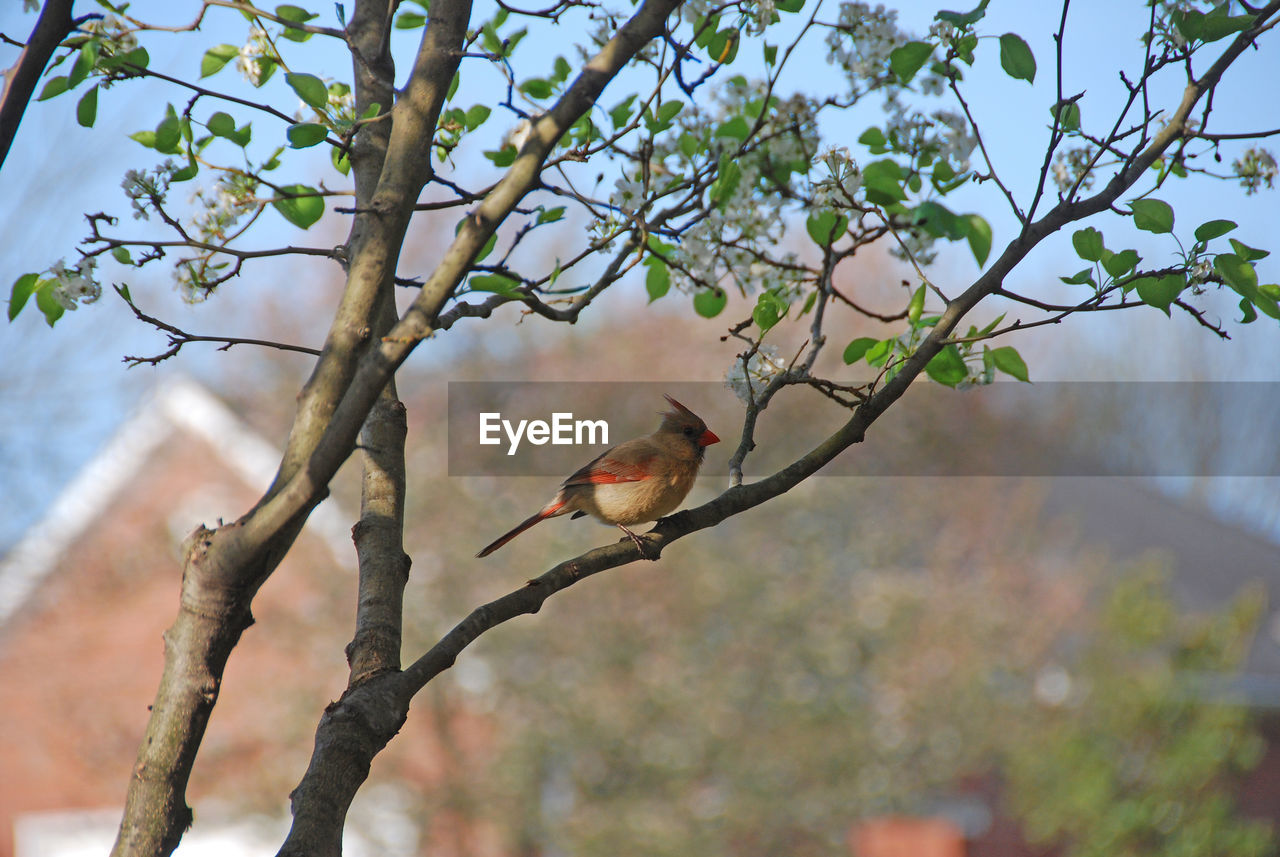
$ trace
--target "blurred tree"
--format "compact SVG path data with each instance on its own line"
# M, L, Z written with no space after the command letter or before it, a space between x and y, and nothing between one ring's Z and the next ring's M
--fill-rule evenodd
M77 122L91 128L115 87L142 80L166 85L174 95L131 138L158 154L155 166L126 173L124 187L140 236L92 203L80 256L18 275L10 290L9 319L33 306L49 324L100 295L103 270L168 265L187 297L199 301L264 259L304 257L330 261L345 279L323 347L192 333L153 316L123 282L114 289L140 320L167 333L170 349L134 362L159 363L194 342L264 345L314 355L275 483L238 521L193 532L183 562L183 593L151 719L133 774L116 854L168 853L191 820L184 793L229 655L252 618L250 606L338 470L359 445L364 468L362 514L355 530L361 582L348 690L321 718L310 768L292 794L294 821L282 854L338 854L345 813L372 760L403 724L411 700L479 635L590 575L640 558L634 544L611 545L566 562L475 612L402 670L402 599L410 561L402 546L405 419L393 376L418 343L477 323L509 303L550 322L575 322L627 274L642 275L651 301L679 291L704 318L742 310L726 335L741 344L729 377L744 402L745 423L730 465L733 486L710 503L663 521L648 538L649 554L792 490L853 444L922 376L952 387L1030 374L1016 349L989 340L1084 313L1155 307L1227 336L1207 300L1228 291L1248 321L1280 317L1280 287L1260 282L1256 263L1267 254L1230 236L1239 224L1214 218L1175 232L1172 185L1227 178L1251 194L1275 181L1275 158L1258 143L1275 132L1215 109L1217 88L1280 21L1280 4L1154 2L1143 12L1139 48L1119 72L1118 101L1085 99L1062 70L1070 16L1065 1L1054 43L1055 93L1029 112L1045 146L1029 172L999 162L969 99L975 62L989 56L1019 94L1048 65L1021 36L989 27L986 0L968 12L940 11L926 35L904 31L894 10L847 1L828 11L800 0L738 0L727 4L649 0L619 12L593 0L563 0L541 9L473 8L469 0L336 6L333 22L294 4L264 10L238 0L204 0L191 21L175 24L106 1L76 18L71 0L47 0L23 42L0 95L0 152L8 151L32 96L74 103ZM784 387L812 386L851 411L826 439L773 475L747 484L740 479L762 412ZM1084 268L1062 279L1076 294L1035 285L1025 294L1007 279L1039 243L1066 228ZM887 308L835 283L857 254L887 245L911 274ZM937 241L966 244L983 273L957 288L930 273ZM339 246L299 246L279 229L309 230L328 214L349 217L349 237ZM399 273L410 228L447 242L422 277ZM832 336L869 380L850 384L821 369L819 359ZM147 44L177 38L200 69L153 69ZM239 44L211 44L204 33L226 8L248 22ZM974 307L1001 298L1027 318L971 323ZM802 225L812 244L802 255L779 244L788 224ZM653 783L683 763L661 745L651 759ZM883 99L884 121L850 130L871 98ZM862 759L883 777L901 776L904 758ZM1163 242L1156 259L1141 258L1134 229ZM793 357L775 346L788 326L806 338ZM539 250L555 235L575 249L554 261ZM763 686L753 675L729 697L751 702ZM1004 217L1014 234L998 248L990 220ZM416 50L401 50L397 32L420 33ZM398 285L416 295L401 313L393 296ZM885 325L879 336L851 336L869 321ZM830 69L812 76L812 56L825 53ZM760 757L760 778L786 778ZM1072 24L1095 29L1109 11ZM955 210L981 198L984 214Z
M1235 816L1229 793L1235 776L1255 764L1263 747L1245 708L1225 697L1210 701L1191 683L1197 676L1230 674L1248 649L1263 601L1251 592L1215 615L1194 615L1170 602L1158 560L1124 567L1060 534L1039 514L1035 482L860 479L852 498L846 480L818 480L801 503L776 511L767 528L736 527L723 544L688 546L670 570L630 572L622 585L590 588L572 603L544 607L545 622L486 639L477 652L485 680L479 687L449 683L461 704L482 696L491 707L501 751L485 775L466 777L478 822L504 824L518 854L613 854L626 841L628 854L837 854L856 820L885 815L953 812L976 780L1001 784L994 808L1019 820L1030 841L1072 856L1122 853L1265 855L1275 850L1269 826ZM966 502L940 506L930 500L960 487Z

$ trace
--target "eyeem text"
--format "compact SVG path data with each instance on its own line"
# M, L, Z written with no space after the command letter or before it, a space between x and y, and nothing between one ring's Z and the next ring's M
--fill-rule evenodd
M514 424L509 420L503 418L499 412L480 413L480 430L479 443L483 445L498 445L502 443L504 433L508 443L507 455L514 455L522 439L534 445L543 445L549 442L555 445L608 444L609 427L605 420L574 420L572 412L557 412L552 414L550 423L540 420L522 420Z

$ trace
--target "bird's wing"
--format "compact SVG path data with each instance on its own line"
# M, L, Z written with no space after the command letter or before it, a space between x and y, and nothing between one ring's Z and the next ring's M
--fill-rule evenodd
M626 455L624 460L614 454L616 450L609 450L574 473L564 482L564 486L595 484L607 484L643 481L652 475L651 461L656 455L656 451L650 451L646 453Z

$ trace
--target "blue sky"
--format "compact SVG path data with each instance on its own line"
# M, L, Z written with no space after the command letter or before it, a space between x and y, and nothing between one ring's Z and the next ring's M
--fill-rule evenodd
M247 362L197 346L183 353L180 365L125 370L120 355L163 350L163 338L137 324L113 294L68 315L51 331L31 308L0 332L0 459L23 484L0 501L0 548L9 542L119 422L159 374L180 370L220 384L234 383ZM97 128L90 132L74 123L74 98L31 104L21 134L0 174L8 203L0 217L6 240L0 251L0 289L25 271L41 270L59 258L75 259L75 244L85 233L84 212L104 210L122 216L121 224L141 232L146 224L131 220L119 185L125 170L154 164L154 153L127 139L129 133L156 125L166 99L181 106L185 99L150 83L112 88L100 98ZM1154 309L1138 319L1094 318L1076 322L1039 354L1039 378L1249 378L1277 380L1276 323L1264 318L1248 328L1232 327L1232 343L1218 343L1182 317L1169 322ZM1060 10L1058 4L994 1L983 25L987 33L1019 32L1032 47L1040 67L1034 87L1000 72L994 42L984 47L965 87L990 151L1024 205L1047 138L1048 107L1054 99L1053 40ZM1142 3L1072 2L1064 60L1065 92L1086 92L1081 104L1086 123L1109 114L1123 93L1116 69L1137 69L1143 52L1136 38L1146 18ZM332 267L313 262L290 267L264 266L202 306L184 304L159 270L129 277L133 292L143 305L183 328L204 332L231 332L264 294L287 306L286 287L309 281L323 297L338 287ZM1280 201L1275 192L1246 197L1233 186L1192 181L1160 192L1179 212L1177 231L1184 239L1199 221L1226 216L1242 224L1237 236L1253 246L1268 246L1280 221ZM1217 131L1254 130L1280 116L1270 82L1280 79L1280 41L1274 33L1234 71L1216 100ZM152 65L193 75L205 45L243 42L245 22L231 10L211 9L198 48L189 39L157 40ZM1031 290L1081 267L1065 234L1045 242L1010 283ZM269 212L254 243L341 244L344 226L339 217L301 237ZM1015 227L991 184L965 191L955 206L984 213L994 226L996 254ZM560 52L576 64L566 38L547 30L528 39L518 77L534 76ZM825 49L807 52L783 83L812 93L829 88L834 72L825 64ZM345 79L349 60L315 38L298 53L304 70ZM1108 220L1118 239L1152 260L1170 252L1168 238L1140 233L1115 217ZM938 8L966 10L970 3L897 3L903 28L924 33ZM942 255L937 276L960 287L978 272L966 248L958 247ZM851 145L861 129L880 120L879 109L870 104L849 116L847 127L828 127L834 142ZM467 70L460 103L492 102L493 75ZM21 38L35 21L15 0L0 10L0 30ZM288 168L292 180L337 179L322 154ZM147 0L131 7L144 19L153 10L171 22L188 20L195 10ZM750 76L759 70L757 46L749 44L734 69ZM1280 279L1280 267L1270 258L1259 265L1264 283ZM316 5L320 23L337 26L333 3ZM258 119L254 134L283 136L283 127ZM211 80L221 87L233 86L237 74L229 68ZM398 34L403 57L417 33ZM1175 87L1156 93L1168 103L1178 95ZM836 3L826 3L824 18L835 19ZM285 92L280 74L267 91ZM12 63L13 49L4 48L0 64ZM1239 317L1227 304L1220 310L1229 318ZM606 92L605 105L625 93ZM474 21L488 15L481 4Z

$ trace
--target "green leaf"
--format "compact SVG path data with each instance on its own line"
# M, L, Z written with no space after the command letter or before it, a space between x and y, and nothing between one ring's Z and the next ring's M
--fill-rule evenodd
M344 175L348 175L351 167L349 156L338 147L332 147L329 149L331 162L337 171Z
M481 262L490 255L496 246L497 235L496 232L491 234L482 247L478 252L474 261L477 263Z
M552 96L553 88L550 82L544 79L538 78L531 78L521 83L518 88L523 93L535 99L544 99Z
M882 154L888 150L888 142L882 130L878 127L873 126L864 131L857 141L866 146L874 154Z
M563 218L566 208L565 206L558 206L540 212L535 223L539 225L555 222Z
M608 112L615 131L628 123L631 115L632 106L638 95L632 94L617 104Z
M1050 108L1051 114L1057 121L1061 129L1068 132L1079 130L1081 122L1081 113L1077 102L1072 101Z
M275 6L275 11L276 15L288 21L299 23L306 23L318 17L317 13L311 13L306 9L295 5L287 4L284 4Z
M848 218L844 215L825 209L809 215L806 221L806 228L809 235L815 243L821 246L828 246L834 243L844 235L849 223Z
M907 308L907 321L914 327L917 323L922 315L926 294L926 286L922 283L912 295Z
M324 199L318 195L317 189L304 185L296 184L282 187L282 192L291 196L279 198L272 202L273 207L292 224L304 230L315 224L323 215L325 207Z
M1242 297L1239 303L1239 307L1243 314L1240 324L1248 324L1256 320L1258 316L1255 308L1252 302L1247 299Z
M200 68L200 77L204 78L213 75L225 67L227 63L239 55L240 49L236 46L228 44L220 44L206 51L202 58Z
M843 353L843 360L846 365L851 365L862 359L872 347L877 344L878 340L871 337L858 337L851 341L846 347Z
M276 14L287 22L305 23L319 16L297 6L291 5L278 5L275 10ZM281 32L282 37L295 42L306 42L312 34L285 23L285 29Z
M555 81L562 83L569 77L572 72L572 68L568 61L562 56L558 56L553 64L553 73Z
M128 265L134 264L129 251L126 247L117 246L111 249L111 253L118 263Z
M1071 285L1079 285L1088 284L1096 287L1096 283L1094 282L1092 269L1086 268L1069 277L1061 277L1059 278L1063 283Z
M655 257L650 257L647 263L648 271L646 275L646 290L648 294L650 303L662 297L670 290L670 277L668 268L665 262Z
M14 320L28 300L34 290L39 278L37 273L27 273L17 278L12 286L8 309L8 316L10 323Z
M1252 300L1256 292L1258 281L1256 271L1250 262L1234 254L1224 254L1215 256L1213 266L1221 275L1228 286L1243 296Z
M277 69L278 65L272 58L264 56L258 58L259 76L254 84L255 88L260 88L266 84L272 77Z
M684 106L683 102L676 100L669 100L660 105L656 112L656 131L660 131L668 129L671 125L674 119L682 110Z
M1000 37L1000 60L1002 68L1011 77L1024 80L1033 83L1036 71L1036 63L1032 52L1027 43L1019 36L1013 33L1006 33Z
M486 275L473 275L468 282L472 291L495 293L510 298L518 298L522 295L518 290L520 284L518 280L504 274L488 274Z
M74 88L84 81L97 62L99 51L99 41L90 38L81 47L71 71L68 75L68 88Z
M963 358L955 344L950 344L943 347L926 365L925 369L927 376L936 382L950 387L954 387L966 378L968 373Z
M286 82L306 104L318 110L324 110L329 104L328 89L322 80L314 75L302 73L286 73L285 78Z
M1111 277L1118 277L1135 269L1141 258L1134 249L1127 249L1118 253L1105 252L1101 261L1104 269Z
M967 235L967 225L962 225L956 215L944 206L932 200L927 200L919 205L915 210L915 223L932 236L954 240L959 240Z
M229 114L220 111L213 114L206 123L206 127L210 134L219 137L230 138L235 134L236 129L234 119Z
M959 217L958 221L963 229L971 250L979 266L985 265L992 246L992 230L988 222L978 214L970 213Z
M1023 382L1029 382L1028 368L1025 362L1016 349L1010 346L1005 346L993 349L988 352L995 368Z
M907 196L901 185L903 177L901 167L891 159L882 159L868 164L863 170L863 183L867 199L875 204L890 205L905 200Z
M1133 214L1135 226L1142 230L1158 234L1168 233L1172 231L1174 220L1174 212L1170 205L1158 199L1149 198L1130 201L1130 208Z
M55 77L48 80L37 99L37 101L41 101L49 99L68 91L69 87L68 77Z
M1199 28L1199 38L1208 43L1216 41L1231 35L1245 30L1252 26L1256 17L1252 15L1228 16L1206 15L1203 19Z
M1206 243L1213 239L1227 234L1238 227L1234 221L1222 219L1215 219L1201 224L1195 231L1194 236L1198 242Z
M483 152L484 157L492 161L497 167L506 167L511 165L515 160L518 153L514 145L508 144L499 150Z
M764 60L767 65L772 66L776 64L776 60L778 47L775 45L771 45L766 43L763 48L764 54Z
M307 148L323 142L327 138L328 129L323 125L315 123L303 123L289 126L286 131L286 136L291 147L297 149Z
M485 105L477 104L466 111L464 125L468 131L472 131L479 127L488 119L491 114L491 108Z
M709 46L708 51L709 56L714 62L722 64L732 63L736 56L741 39L739 31L733 28L726 28L716 33Z
M1256 261L1270 255L1269 251L1251 247L1231 237L1229 241L1236 255L1248 262Z
M1079 257L1087 261L1096 262L1101 259L1105 248L1102 234L1096 228L1089 227L1073 232L1072 239L1073 246Z
M169 105L169 115L155 128L154 148L161 153L174 154L178 152L178 144L181 139L182 133L181 122L173 111L172 105Z
M753 309L752 316L753 320L760 329L762 333L766 332L778 323L780 317L775 306L770 302L761 300Z
M78 124L84 127L92 127L96 118L98 93L99 87L95 85L87 91L78 102L76 112Z
M156 135L155 131L145 130L129 135L131 140L132 139L148 148L156 148Z
M1178 296L1186 286L1186 281L1184 276L1180 274L1169 274L1159 278L1149 277L1142 277L1134 282L1139 298L1149 305L1157 308L1169 315L1169 306Z
M1272 284L1263 284L1256 289L1253 302L1256 308L1261 310L1270 317L1280 319L1280 285Z
M145 48L139 47L124 53L113 56L101 56L98 61L101 68L120 72L126 77L139 75L141 69L146 69L149 65L149 55Z
M64 315L65 309L53 295L53 281L45 281L35 291L36 305L43 313L49 326L53 327L58 319Z
M804 0L779 0L775 5L779 11L791 13L797 13L803 8Z
M697 137L687 132L681 134L678 143L681 152L688 158L692 160L703 148Z
M878 341L866 351L865 358L869 365L877 367L881 367L887 362L895 347L896 340L892 338Z
M727 304L727 293L719 288L702 291L695 295L693 299L694 308L698 315L707 318L712 318L721 313Z
M975 9L967 13L959 13L951 11L939 11L934 18L938 20L949 23L958 28L968 28L984 17L986 8L991 0L982 0Z
M709 197L712 203L722 209L733 196L741 180L741 168L733 157L726 153L722 155L718 164L717 177L708 190Z
M426 16L417 12L407 11L403 11L396 17L394 25L395 29L417 29L423 27L426 23Z
M1176 28L1190 41L1198 40L1209 43L1219 40L1235 33L1242 32L1254 24L1255 17L1251 15L1229 16L1218 14L1205 14L1190 8L1174 19Z
M198 163L192 158L186 166L174 172L170 177L171 183L179 183L187 181L193 178L198 174L199 168Z
M896 48L889 54L889 64L890 68L903 84L908 84L932 54L933 46L929 43L918 41L912 41Z
M739 140L745 140L750 134L750 125L744 116L737 115L719 125L714 132L713 137L726 137L735 138Z

